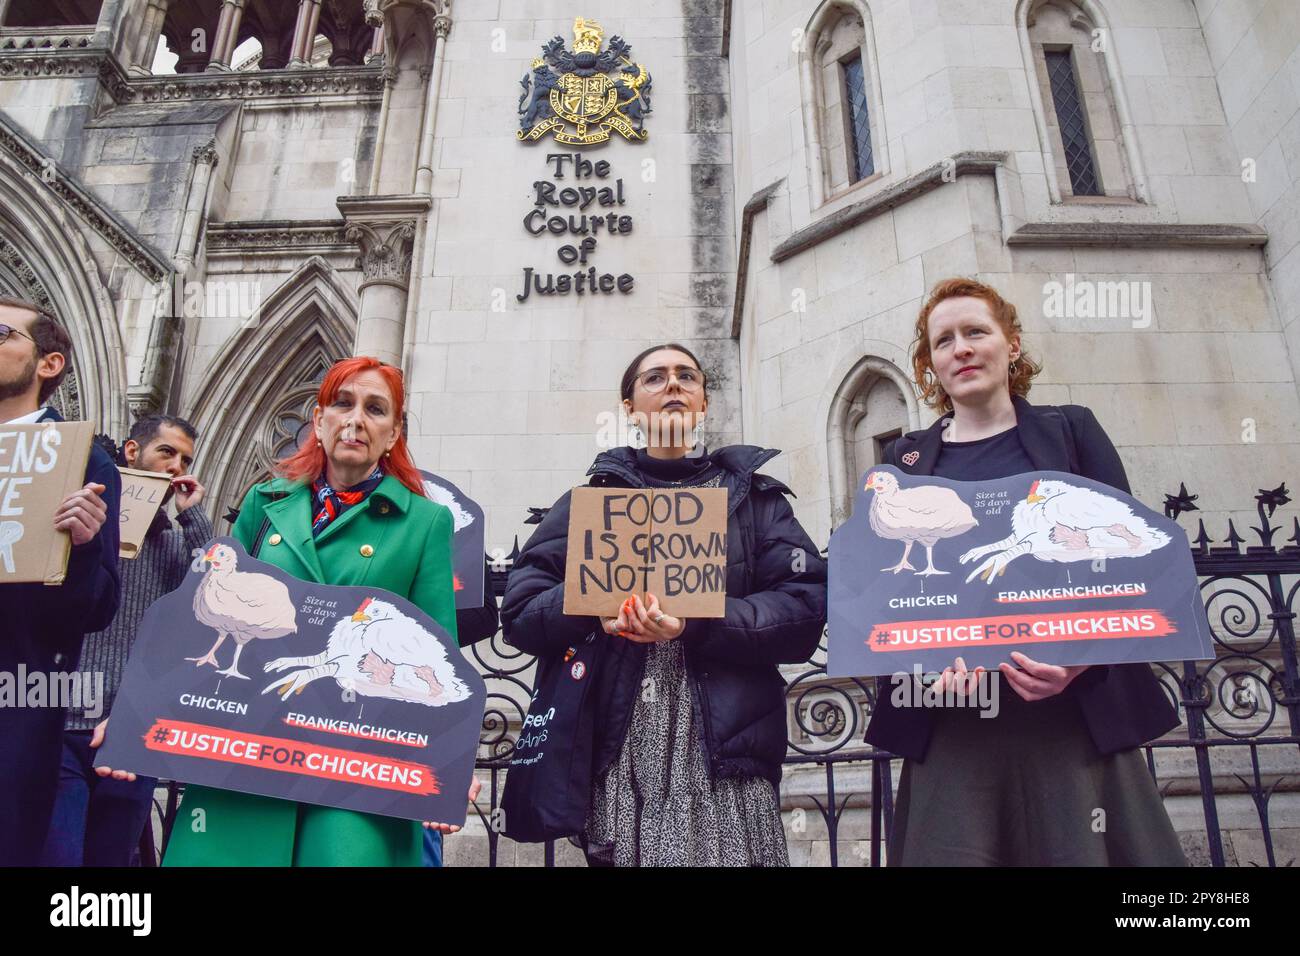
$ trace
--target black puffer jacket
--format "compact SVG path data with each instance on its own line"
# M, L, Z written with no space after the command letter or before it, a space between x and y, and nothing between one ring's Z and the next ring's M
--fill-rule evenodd
M682 636L694 705L714 777L761 776L779 784L787 734L784 682L776 665L806 661L817 648L826 619L827 566L795 517L785 495L792 493L784 484L755 470L780 452L740 445L713 451L710 459L722 468L729 501L726 617L689 620ZM597 661L595 770L600 773L615 760L627 733L646 658L647 646L604 634L597 618L567 616L562 613L570 496L567 492L550 510L512 567L501 613L506 642L537 656L556 656L594 631L603 645ZM599 454L588 473L592 486L646 487L633 448L620 448Z

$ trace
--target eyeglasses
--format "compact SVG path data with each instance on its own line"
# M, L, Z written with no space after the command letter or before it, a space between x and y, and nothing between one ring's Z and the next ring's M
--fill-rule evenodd
M678 366L670 371L664 367L654 367L638 374L636 378L648 393L655 394L663 391L667 386L671 376L676 378L679 386L684 392L697 392L705 384L705 374L697 368L685 366Z
M8 325L0 324L0 345L4 344L8 339L11 334L19 335L34 341L31 336L17 328Z

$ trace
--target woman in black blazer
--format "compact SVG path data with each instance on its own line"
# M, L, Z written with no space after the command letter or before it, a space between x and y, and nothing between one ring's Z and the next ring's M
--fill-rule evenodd
M1178 718L1148 664L1056 667L1017 653L995 673L967 672L960 657L941 679L961 692L972 690L976 680L999 680L999 714L990 720L971 708L939 709L894 706L889 679L882 679L866 741L905 757L889 850L891 865L1186 865L1180 845L1137 747L1177 726ZM886 452L886 462L906 473L962 480L989 480L1035 470L1065 471L1130 491L1120 456L1093 414L1084 406L1033 406L1023 398L1039 368L1021 349L1021 329L1014 307L989 286L968 279L949 279L934 287L917 320L913 360L915 380L925 401L945 414L929 428L900 437Z

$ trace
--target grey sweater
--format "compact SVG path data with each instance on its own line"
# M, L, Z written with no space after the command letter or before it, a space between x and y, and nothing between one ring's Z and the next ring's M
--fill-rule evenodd
M212 525L200 505L195 505L178 515L179 528L173 526L164 510L159 510L136 558L120 560L121 596L116 618L107 629L86 635L81 656L80 671L90 674L103 673L103 713L97 718L88 718L80 711L68 710L65 725L66 730L88 731L109 714L138 627L147 608L157 599L179 587L192 561L194 549L201 549L213 536Z

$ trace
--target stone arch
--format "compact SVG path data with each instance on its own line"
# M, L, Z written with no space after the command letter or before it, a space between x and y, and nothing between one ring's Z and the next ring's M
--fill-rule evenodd
M67 329L73 344L72 369L56 396L56 404L69 416L94 421L98 431L113 435L124 434L129 419L124 345L112 300L101 279L99 267L77 222L37 178L5 156L0 156L0 275L13 291L50 308Z
M1105 195L1150 203L1151 199L1118 57L1114 49L1114 35L1104 8L1095 0L1018 0L1015 17L1029 94L1039 138L1050 201L1058 204L1072 195L1067 175L1062 183L1063 155L1059 133L1054 134L1056 112L1049 96L1044 95L1045 72L1038 47L1042 46L1042 37L1031 36L1039 13L1051 8L1051 14L1060 14L1077 35L1068 43L1082 59L1082 65L1100 76L1102 89L1082 92L1094 145L1100 143L1105 153L1099 164ZM1102 38L1101 49L1094 49L1096 36Z
M827 414L827 472L830 486L831 528L839 527L850 516L859 478L868 467L880 461L878 450L872 447L871 438L920 428L920 409L915 390L909 378L895 362L875 354L860 354L847 368L841 368L829 381L838 382L831 397Z
M285 419L311 400L321 377L333 362L350 355L357 317L356 297L322 257L312 256L265 301L258 324L242 330L222 348L201 378L204 392L194 398L189 418L200 431L200 469L213 502L213 518L220 518L228 507L237 507L249 487L266 476L277 454L283 451Z
M840 124L839 90L830 90L825 79L826 73L845 52L842 41L836 38L844 21L851 21L855 30L860 30L860 41L854 40L863 66L875 170L868 179L877 179L888 172L888 154L881 84L875 47L872 15L866 0L824 0L808 21L799 48L799 70L812 204L815 209L834 194L865 180L841 182L836 172L840 165L838 153L832 156L830 150L847 150Z

